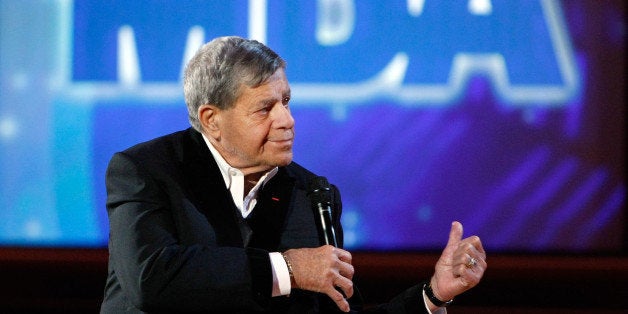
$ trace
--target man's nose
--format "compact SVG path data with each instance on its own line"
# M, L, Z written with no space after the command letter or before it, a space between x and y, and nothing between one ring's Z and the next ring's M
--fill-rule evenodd
M274 123L277 128L290 128L294 127L295 121L291 114L291 113L288 107L281 104L274 108L273 112L274 116Z

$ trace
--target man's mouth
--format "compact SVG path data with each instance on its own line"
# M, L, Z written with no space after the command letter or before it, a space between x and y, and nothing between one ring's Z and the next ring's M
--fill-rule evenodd
M287 131L277 136L274 136L268 139L268 141L273 142L279 143L284 142L292 141L294 138L294 132L292 131Z

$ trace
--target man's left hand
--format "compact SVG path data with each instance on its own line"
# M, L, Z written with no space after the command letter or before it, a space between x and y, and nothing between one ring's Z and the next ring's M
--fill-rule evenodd
M486 258L486 254L483 248L480 238L477 236L472 236L462 239L463 231L463 225L455 220L452 224L448 242L437 263L435 269L435 273L430 282L435 296L440 300L447 301L477 285L480 281L487 267Z

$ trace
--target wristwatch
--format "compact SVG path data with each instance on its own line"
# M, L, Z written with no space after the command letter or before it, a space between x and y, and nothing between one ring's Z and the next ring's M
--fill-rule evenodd
M431 286L431 282L428 282L424 284L423 289L425 293L428 298L435 306L440 307L445 307L450 305L454 300L454 299L449 300L447 301L443 301L439 299L435 296Z

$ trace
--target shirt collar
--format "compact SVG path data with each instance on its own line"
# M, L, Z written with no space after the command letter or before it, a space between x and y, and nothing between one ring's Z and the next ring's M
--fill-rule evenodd
M203 133L201 133L205 142L214 158L216 161L224 180L227 189L231 189L231 184L233 180L233 176L238 174L242 175L242 171L229 165L213 145ZM265 173L260 179L261 184L257 184L257 186L261 187L267 182L275 176L278 171L278 167L274 167L274 168Z

